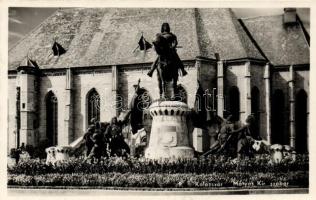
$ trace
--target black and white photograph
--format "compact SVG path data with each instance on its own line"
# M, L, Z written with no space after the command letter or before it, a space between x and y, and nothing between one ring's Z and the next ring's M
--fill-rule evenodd
M98 194L153 195L228 195L251 195L310 194L310 139L310 35L311 11L310 7L222 7L97 7L47 7L43 6L8 6L8 33L7 62L5 66L7 87L5 92L7 112L6 121L6 183L8 194L30 194L34 191L44 191L52 194L65 191L79 195L92 191Z

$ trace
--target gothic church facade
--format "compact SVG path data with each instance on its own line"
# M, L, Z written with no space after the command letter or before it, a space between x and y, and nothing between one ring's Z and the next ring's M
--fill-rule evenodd
M107 8L69 8L58 10L9 50L8 83L8 150L23 143L37 147L41 142L46 141L51 145L67 145L83 135L92 117L104 121L109 121L114 116L127 109L135 91L134 86L140 78L141 89L146 93L147 101L159 99L158 82L154 75L152 79L146 75L156 56L154 49L149 49L145 52L136 48L141 34L149 41L158 33L163 22L169 22L171 31L177 35L179 44L178 53L189 75L180 78L178 83L186 97L186 101L191 109L194 105L198 80L204 89L209 91L212 96L212 108L220 116L232 115L234 120L244 120L251 112L255 115L258 134L271 143L289 144L299 152L308 152L309 74L309 37L294 9L286 9L282 15L237 19L231 9L219 8L162 9L154 8L139 9ZM191 133L192 143L197 151L205 151L214 140L203 130L196 129Z

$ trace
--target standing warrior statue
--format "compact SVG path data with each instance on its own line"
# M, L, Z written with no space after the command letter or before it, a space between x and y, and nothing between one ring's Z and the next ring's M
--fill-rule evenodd
M161 29L161 33L156 34L156 37L153 43L158 56L147 75L151 77L154 70L157 69L157 73L159 85L160 97L168 99L174 99L175 94L177 90L178 70L181 70L183 76L185 76L187 73L184 68L184 66L179 57L176 51L177 44L178 44L176 35L170 32L170 27L168 23L163 23Z

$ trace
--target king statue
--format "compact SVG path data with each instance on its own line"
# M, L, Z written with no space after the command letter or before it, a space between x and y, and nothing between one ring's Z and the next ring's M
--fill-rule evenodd
M153 42L156 51L158 56L153 64L152 63L151 69L148 73L148 76L152 76L153 72L157 69L157 73L159 86L160 98L164 98L168 100L174 100L177 93L178 70L180 70L184 77L187 73L184 68L184 66L179 57L176 50L178 44L176 35L170 32L170 27L168 23L163 23L161 29L161 33L156 34L156 36Z

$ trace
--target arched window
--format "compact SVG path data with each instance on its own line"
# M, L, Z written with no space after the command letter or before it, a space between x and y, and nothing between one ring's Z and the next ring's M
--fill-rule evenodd
M54 146L58 144L58 102L57 98L54 93L50 91L47 95L46 98L46 135L50 146Z
M228 96L229 105L228 110L231 115L232 115L231 120L232 121L238 121L240 118L240 95L238 87L234 86L232 86L229 91L229 98Z
M97 119L95 120L100 121L100 97L98 93L95 89L93 89L89 91L87 95L87 115L88 125L90 122L92 118Z
M253 137L258 138L256 137L260 136L260 93L259 89L255 86L254 86L251 91L251 112L255 118L255 120L253 126L251 128L251 132Z
M177 88L176 94L175 96L177 101L181 101L182 102L187 103L187 93L185 89L184 89L182 85L178 85Z
M284 127L285 126L284 122L285 122L284 118L285 110L285 100L283 91L281 89L277 89L276 91L275 89L272 99L272 111L271 116L272 120L271 124L272 132L271 138L272 140L272 144L287 144L288 138L286 138Z
M296 141L295 148L298 154L299 153L305 153L308 151L307 130L307 112L308 114L307 105L307 93L302 89L301 88L296 95L295 112L295 122L296 126L295 130L296 136Z

